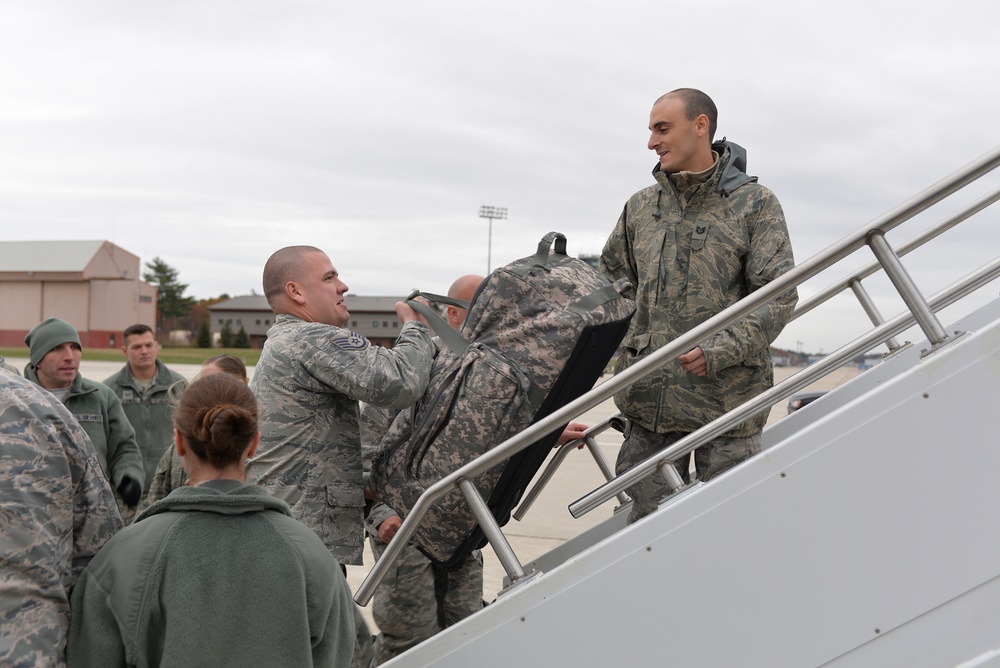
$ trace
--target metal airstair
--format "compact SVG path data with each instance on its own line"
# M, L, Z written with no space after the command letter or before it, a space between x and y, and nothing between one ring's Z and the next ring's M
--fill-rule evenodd
M926 298L909 275L901 258L1000 200L1000 187L902 245L890 246L885 234L1000 166L1000 147L930 187L605 383L439 482L423 496L357 594L358 603L367 603L401 545L436 499L457 486L469 502L508 575L509 585L493 604L385 665L397 666L758 666L762 667L851 666L1000 666L1000 336L1000 299L976 306L945 327L937 315L1000 277L1000 257ZM804 316L838 294L852 292L873 323L873 329L617 478L601 458L597 458L609 481L568 506L576 518L612 500L626 506L625 488L658 470L676 491L653 514L627 527L621 511L529 564L522 564L467 478L484 471L691 348L716 331L866 247L876 260L799 304L795 317ZM853 359L881 347L884 361L765 430L763 452L710 482L685 486L673 463L746 418L768 408ZM888 276L906 307L902 314L884 320L862 282L879 271ZM572 444L556 454L515 513L523 515ZM916 324L926 340L910 345L895 338ZM593 437L608 426L592 427L586 443L599 456Z

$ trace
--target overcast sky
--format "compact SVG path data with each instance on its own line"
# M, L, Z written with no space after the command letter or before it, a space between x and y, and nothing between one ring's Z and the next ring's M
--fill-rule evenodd
M355 294L384 295L446 290L453 277L487 269L488 223L477 216L481 204L507 207L509 218L493 223L492 266L530 254L544 232L557 229L568 236L570 253L599 253L628 196L651 182L655 155L646 149L649 107L658 94L686 85L711 94L720 109L719 133L748 148L749 171L775 192L783 204L798 261L806 259L999 145L1000 6L992 0L862 2L742 1L658 2L453 1L368 3L237 0L82 2L4 2L0 10L0 221L5 239L107 239L148 261L156 255L178 269L190 295L201 298L259 292L262 263L279 246L302 243L323 247ZM942 237L932 251L914 254L909 270L928 295L999 254L1000 221L995 207ZM844 298L788 327L776 344L828 353L864 328L862 310ZM889 235L890 241L905 241L998 185L998 172ZM902 307L880 282L871 284L884 316L894 316ZM803 287L805 297L847 272L835 270Z

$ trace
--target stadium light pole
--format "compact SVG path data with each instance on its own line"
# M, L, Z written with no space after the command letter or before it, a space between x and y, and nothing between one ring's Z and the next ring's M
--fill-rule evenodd
M503 207L488 206L482 205L479 212L479 217L489 219L488 257L487 266L487 275L491 272L491 254L492 232L492 223L494 219L502 220L507 218L507 209Z

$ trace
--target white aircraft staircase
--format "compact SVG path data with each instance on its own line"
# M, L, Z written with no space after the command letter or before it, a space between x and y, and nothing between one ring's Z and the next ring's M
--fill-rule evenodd
M904 245L891 249L884 233L1000 166L1000 149L995 149L677 340L434 486L418 503L393 542L406 541L428 506L457 485L475 511L511 582L492 605L393 660L386 666L522 666L885 667L1000 666L1000 299L980 306L945 328L936 313L1000 277L1000 257L928 299L919 293L899 258L999 200L1000 188ZM658 470L676 490L654 514L626 527L622 511L530 564L521 564L466 478L490 467L696 345L702 339L866 245L878 261L799 305L795 316L804 315L836 293L853 290L875 328L744 405L618 477L569 505L576 518L621 494L633 482ZM890 349L883 362L764 431L764 451L711 482L684 486L671 462L753 414L771 407L825 374L884 343ZM886 271L908 310L884 322L860 281L878 269ZM391 546L357 593L358 603L366 604L395 554ZM921 344L899 344L894 337L917 323L926 338ZM537 486L522 501L522 513L541 488Z

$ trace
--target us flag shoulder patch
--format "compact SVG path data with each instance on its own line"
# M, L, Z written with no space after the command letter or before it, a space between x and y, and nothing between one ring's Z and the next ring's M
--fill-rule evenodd
M370 344L368 340L363 336L355 332L351 332L346 336L340 336L333 339L333 343L345 350L362 350L367 348Z

